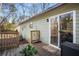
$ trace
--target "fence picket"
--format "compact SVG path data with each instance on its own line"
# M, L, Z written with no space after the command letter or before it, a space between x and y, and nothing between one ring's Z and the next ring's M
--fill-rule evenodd
M0 32L0 50L1 50L9 48L16 47L19 45L19 39L18 32Z

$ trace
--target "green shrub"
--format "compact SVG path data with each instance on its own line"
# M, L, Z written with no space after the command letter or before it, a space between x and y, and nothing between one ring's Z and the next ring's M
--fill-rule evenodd
M36 48L31 45L27 45L20 53L24 56L33 56L37 54L37 52L38 52Z

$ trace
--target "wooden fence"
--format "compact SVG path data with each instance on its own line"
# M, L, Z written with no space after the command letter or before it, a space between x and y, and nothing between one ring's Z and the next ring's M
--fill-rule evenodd
M13 32L9 31L7 32L0 32L0 50L2 50L15 47L19 46L19 39L18 32Z

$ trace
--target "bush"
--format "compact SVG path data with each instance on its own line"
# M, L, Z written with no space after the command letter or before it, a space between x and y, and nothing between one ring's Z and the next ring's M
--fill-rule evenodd
M37 52L38 52L36 48L31 45L27 45L20 53L24 56L33 56L37 54Z

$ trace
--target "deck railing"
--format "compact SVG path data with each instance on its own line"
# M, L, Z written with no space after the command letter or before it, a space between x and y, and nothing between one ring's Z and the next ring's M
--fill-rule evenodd
M19 44L19 39L18 32L10 31L6 32L0 32L0 50L2 50L10 48L17 47Z

